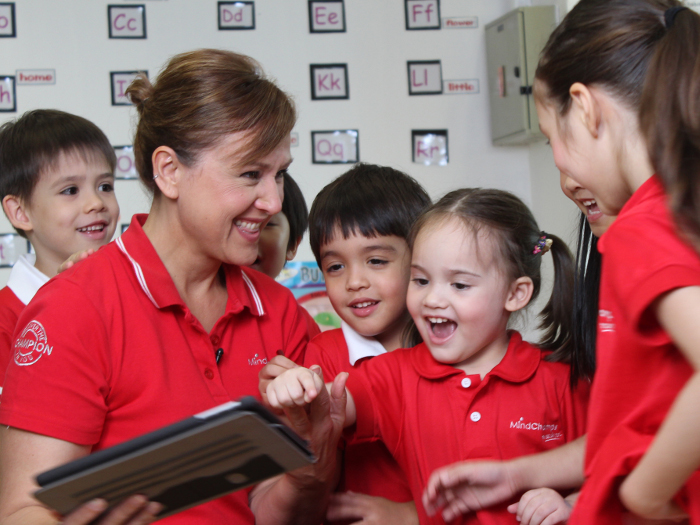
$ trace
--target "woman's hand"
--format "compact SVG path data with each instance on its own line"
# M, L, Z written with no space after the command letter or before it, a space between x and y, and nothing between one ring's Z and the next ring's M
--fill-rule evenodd
M326 517L327 521L335 521L356 519L356 525L419 525L419 520L414 502L398 503L384 498L349 492L332 494Z
M118 505L99 521L97 525L144 525L153 522L158 514L162 509L162 504L155 502L149 502L144 496L134 495ZM107 501L100 499L95 499L83 505L62 519L61 524L66 525L88 525L105 511L107 507Z
M523 495L518 503L513 504L508 507L508 511L516 515L519 522L523 525L559 525L567 522L572 511L572 505L556 491L548 488L541 488L528 491Z
M319 395L307 406L298 406L294 404L285 410L290 425L300 436L308 441L318 460L312 465L292 471L262 483L252 490L250 497L250 506L255 516L257 525L276 525L280 523L307 525L316 525L322 521L332 489L336 486L339 472L338 452L337 447L339 438L346 422L347 393L344 386L349 374L342 373L336 376L328 391L324 386L319 389ZM323 380L319 367L318 372L322 384Z
M58 439L9 427L1 427L0 432L0 464L2 468L0 479L0 524L5 525L15 524L50 525L58 523L59 515L38 502L32 495L39 488L35 481L36 475L59 465L84 456L90 452L90 447L78 445ZM141 525L153 521L162 507L159 503L148 502L144 496L138 495L129 498L111 510L104 518L99 521L99 525ZM107 502L98 499L90 501L64 517L61 521L65 525L88 525L106 510Z

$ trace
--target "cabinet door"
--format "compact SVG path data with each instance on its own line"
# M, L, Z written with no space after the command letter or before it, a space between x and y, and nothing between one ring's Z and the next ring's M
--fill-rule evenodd
M521 93L520 88L527 86L524 50L524 23L522 11L514 11L509 15L487 26L485 32L486 38L487 63L491 112L491 136L494 141L529 130L528 96Z

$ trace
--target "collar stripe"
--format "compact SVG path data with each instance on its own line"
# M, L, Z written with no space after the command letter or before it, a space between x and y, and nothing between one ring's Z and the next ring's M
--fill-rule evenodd
M124 245L121 236L115 242L119 248L128 258L131 262L136 276L138 281L144 292L156 308L160 308L156 302L147 286L146 281L139 263L135 261L132 257L127 251Z
M264 311L263 307L262 302L253 284L248 277L245 272L241 268L241 274L251 293L253 297L257 310L259 316L264 315Z

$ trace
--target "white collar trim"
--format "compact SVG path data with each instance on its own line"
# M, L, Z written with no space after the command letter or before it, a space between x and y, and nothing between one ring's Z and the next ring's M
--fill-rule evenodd
M22 303L28 304L41 286L47 282L50 278L34 267L36 255L31 253L23 255L17 260L12 269L8 280L7 285Z
M357 361L363 358L369 357L373 357L387 353L386 349L373 337L366 337L361 335L352 329L348 324L343 321L341 327L348 349L349 358L350 364L354 366Z

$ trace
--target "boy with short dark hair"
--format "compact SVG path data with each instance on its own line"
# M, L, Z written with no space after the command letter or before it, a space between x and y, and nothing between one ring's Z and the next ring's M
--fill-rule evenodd
M0 290L0 381L4 379L4 373L11 356L11 340L18 316L40 287L57 273L58 267L74 253L97 248L111 241L120 211L114 193L114 170L117 162L114 150L104 133L93 123L81 117L56 110L34 110L0 127L0 198L4 212L17 232L31 242L34 253L23 256L15 263L6 287Z
M307 348L306 365L320 365L326 377L330 378L359 365L362 360L405 346L412 346L420 342L407 340L411 319L406 306L406 295L409 283L411 257L407 239L413 222L430 203L429 195L413 178L392 168L366 164L358 164L324 188L315 199L309 216L311 248L324 275L327 292L334 309L343 321L342 328L324 332L312 340ZM344 468L340 489L347 492L334 495L327 516L329 520L374 519L382 523L419 523L406 477L383 444L378 442L348 446L345 451Z

